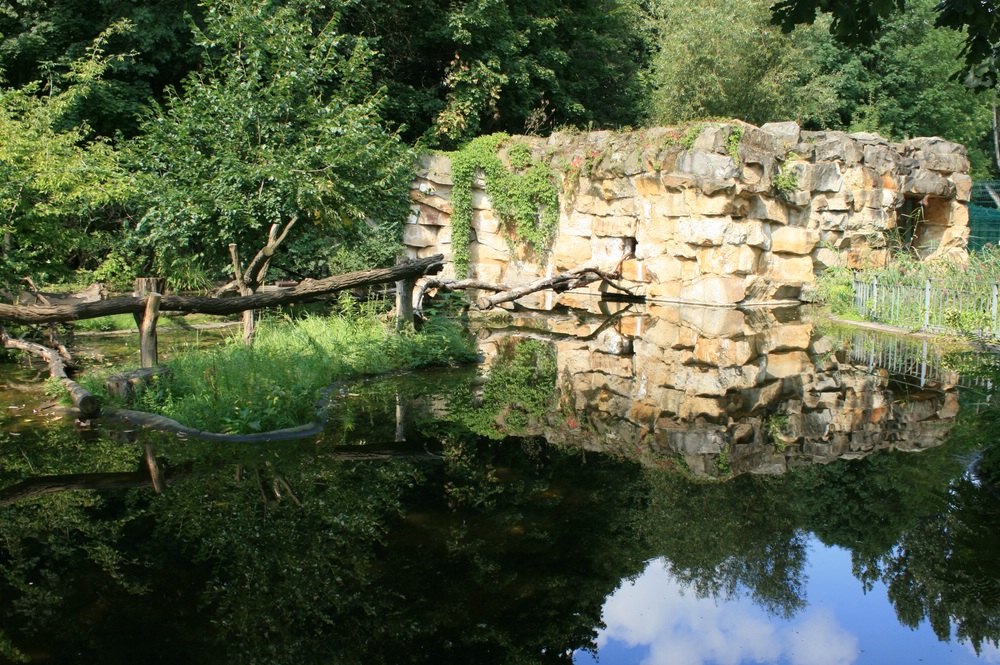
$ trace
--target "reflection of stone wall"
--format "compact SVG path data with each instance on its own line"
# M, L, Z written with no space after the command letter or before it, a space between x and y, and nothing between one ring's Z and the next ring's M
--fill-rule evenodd
M795 320L781 323L771 311L650 307L645 314L625 316L590 340L558 337L560 333L585 337L578 320L549 317L534 320L555 341L564 411L576 414L570 419L555 414L543 428L547 440L649 459L680 456L695 475L723 475L727 466L734 472L779 473L796 464L827 462L888 447L917 450L941 444L958 409L956 392L909 392L905 402L895 402L885 377L869 374L866 367L852 365L834 337L817 336L812 324Z
M515 285L590 263L609 270L620 266L624 280L651 300L725 305L795 298L818 270L830 264L860 265L885 260L886 232L895 229L913 240L924 256L964 256L971 185L965 148L939 139L917 139L893 144L875 135L800 131L795 123L772 123L759 128L743 123L705 123L689 150L676 130L659 128L627 133L556 134L548 139L525 138L537 155L548 160L560 181L561 222L553 247L534 253L521 246L512 250L480 181L474 188L471 253L472 277ZM411 256L422 257L441 252L450 255L451 165L446 155L425 156L412 190L413 213L403 235ZM779 193L776 184L794 179L798 188ZM730 138L737 127L742 131L738 144ZM738 161L728 151L738 146Z

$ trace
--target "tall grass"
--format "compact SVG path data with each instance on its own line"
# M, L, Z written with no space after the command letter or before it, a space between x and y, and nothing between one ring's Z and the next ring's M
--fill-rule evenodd
M378 374L395 370L467 362L475 359L474 345L456 323L446 320L431 320L420 333L398 333L375 316L350 312L329 317L309 316L294 321L285 317L262 320L253 347L246 347L236 338L221 347L184 354L169 363L171 377L154 382L128 406L158 413L192 426L216 432L247 433L299 425L314 420L323 389L338 381L369 374Z

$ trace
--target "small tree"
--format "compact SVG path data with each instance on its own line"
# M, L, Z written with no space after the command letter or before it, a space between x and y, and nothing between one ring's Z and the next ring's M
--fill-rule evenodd
M43 83L37 82L18 89L0 88L0 255L0 286L10 286L23 277L47 279L63 277L73 267L86 267L99 261L109 243L108 234L118 228L119 206L128 198L129 183L118 161L118 154L108 141L88 138L88 126L73 124L71 117L80 100L100 85L102 75L113 60L104 56L103 43L108 35L128 26L117 25L110 28L89 48L84 58L73 63L67 73L46 83L48 94L39 94Z
M140 135L131 145L131 160L138 173L143 194L141 214L131 236L134 244L150 251L152 266L174 282L192 282L197 275L215 277L227 270L229 244L251 249L263 245L271 226L286 227L290 220L300 219L297 233L329 234L326 246L339 244L364 255L367 263L385 262L396 255L400 227L407 214L407 193L413 157L394 133L385 130L379 114L380 95L371 89L368 72L373 53L366 40L338 33L338 14L322 22L306 2L209 0L203 4L205 26L194 30L204 65L186 79L181 91L170 91L164 105L154 105L145 116Z

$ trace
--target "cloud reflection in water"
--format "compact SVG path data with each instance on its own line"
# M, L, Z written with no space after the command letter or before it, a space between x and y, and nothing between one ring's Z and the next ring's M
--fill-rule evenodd
M600 663L640 662L646 665L736 665L744 663L779 663L791 665L848 665L857 661L859 640L841 627L831 608L808 607L789 622L770 615L745 598L726 601L709 598L698 598L694 592L674 579L662 558L648 563L646 570L634 581L623 584L604 604L604 618L607 628L599 633ZM595 662L589 654L577 654L577 663ZM628 660L621 660L613 654L628 648Z

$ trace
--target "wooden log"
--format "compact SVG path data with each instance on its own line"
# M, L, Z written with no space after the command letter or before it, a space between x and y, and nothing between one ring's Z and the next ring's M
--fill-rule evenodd
M156 329L162 296L157 291L148 294L140 332L140 365L144 368L152 368L158 364L157 334Z
M443 255L439 254L394 267L360 271L318 280L306 280L288 291L264 293L228 298L164 295L161 300L161 309L167 311L224 315L242 312L248 309L260 309L307 301L348 289L394 282L407 277L417 278L425 274L435 274L443 268ZM145 298L122 297L88 303L46 306L21 306L0 304L0 320L24 324L34 324L71 321L111 315L144 311Z
M162 366L141 369L131 372L112 375L106 379L106 387L109 394L119 396L124 399L128 399L139 387L148 383L158 376L166 376L170 374L169 368Z
M39 344L11 337L5 328L0 327L0 336L3 340L5 348L21 350L43 358L49 365L50 376L58 380L67 390L74 403L84 416L93 416L99 412L100 406L96 397L69 377L62 359L57 351Z

